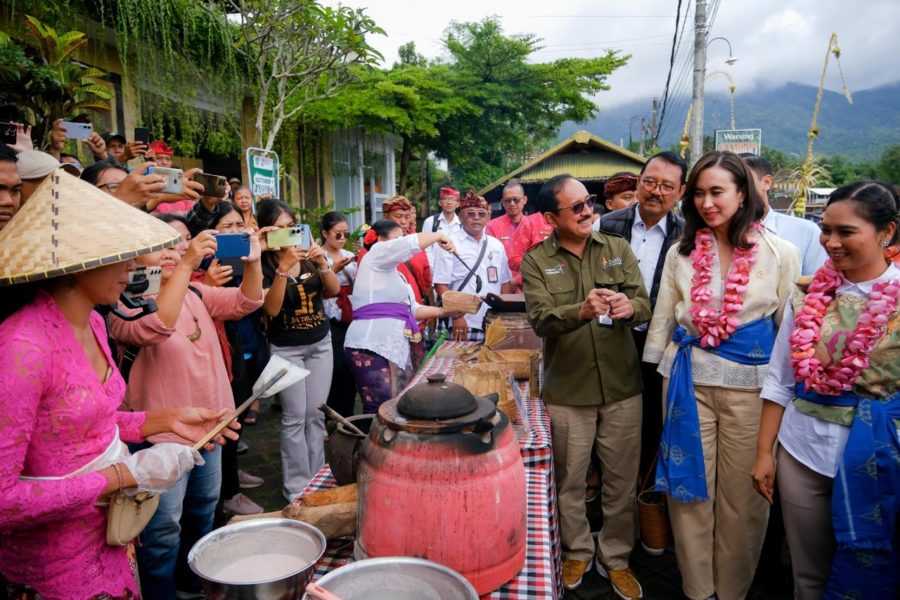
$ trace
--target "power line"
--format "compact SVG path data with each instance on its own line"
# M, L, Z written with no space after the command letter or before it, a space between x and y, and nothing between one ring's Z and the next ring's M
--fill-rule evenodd
M675 78L675 85L670 87L669 100L668 104L671 106L673 102L673 98L677 98L683 87L689 64L691 57L689 50L681 62ZM676 49L676 62L681 54L682 47L685 37L685 32L686 26L692 12L693 4L689 4L682 20L681 29L678 35L678 41ZM657 140L664 129L661 127L657 129Z
M583 18L606 19L670 19L676 15L532 15L528 18L558 18L562 19L566 18L585 19Z
M593 45L601 45L622 43L635 42L669 37L664 34L663 35L647 36L609 40L599 40L593 43ZM575 46L582 47L584 43L568 43L564 44L549 44L541 47L543 48L570 47Z
M659 124L660 129L664 122L668 99L669 87L671 80L672 70L674 65L676 52L680 16L681 12L682 0L678 0L672 44L672 48L670 54L670 61L663 98L663 102ZM656 133L658 137L659 128ZM653 141L655 145L656 140Z

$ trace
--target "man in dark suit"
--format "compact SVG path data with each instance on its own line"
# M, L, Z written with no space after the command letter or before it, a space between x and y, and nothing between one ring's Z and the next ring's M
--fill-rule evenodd
M628 240L638 260L644 284L650 295L651 307L655 308L663 267L668 250L681 236L684 222L673 210L683 194L687 173L687 164L673 152L661 152L651 157L643 166L637 186L638 204L603 215L598 224L600 231L619 235ZM640 471L643 475L651 465L656 454L662 429L662 377L657 373L655 365L642 362L643 398L642 449ZM632 330L639 354L643 354L647 328L646 324Z

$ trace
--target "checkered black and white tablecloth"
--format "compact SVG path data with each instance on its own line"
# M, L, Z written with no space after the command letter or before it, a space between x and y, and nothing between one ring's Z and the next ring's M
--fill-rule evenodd
M524 567L515 578L487 597L493 600L534 599L554 599L562 597L561 552L557 511L557 501L553 468L550 420L539 397L533 397L526 382L518 382L525 408L524 423L514 425L517 434L526 474L527 500L527 527L526 558ZM316 568L316 578L352 561L352 542L344 545L330 547ZM434 373L452 374L456 359L451 356L434 356L408 385L411 386L424 381L427 376ZM329 488L337 485L327 464L309 484L305 492ZM473 342L447 342L443 348L462 348L473 345Z
M554 489L550 471L538 468L526 468L527 506L527 523L526 556L524 567L514 579L486 597L492 600L535 599L554 599L559 597L557 566L559 554L558 536L555 532L556 526ZM352 541L342 544L330 545L326 553L316 566L315 579L352 561ZM309 484L303 493L334 487L336 483L327 464Z

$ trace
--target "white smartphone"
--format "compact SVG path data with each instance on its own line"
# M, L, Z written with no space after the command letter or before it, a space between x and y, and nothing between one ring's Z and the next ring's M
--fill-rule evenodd
M176 194L180 194L183 190L182 180L183 176L183 172L182 169L161 167L149 167L146 174L156 173L165 177L166 185L162 191L163 193Z
M66 139L83 140L89 139L93 132L93 127L91 123L71 122L63 121L62 126L66 132Z

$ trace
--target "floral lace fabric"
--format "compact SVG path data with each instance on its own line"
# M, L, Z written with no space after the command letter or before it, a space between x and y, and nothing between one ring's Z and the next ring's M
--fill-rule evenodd
M26 585L47 600L140 595L124 548L105 544L106 510L95 505L106 479L95 472L56 480L23 480L19 477L61 477L82 467L106 449L118 424L122 441L139 441L145 413L118 412L125 390L125 382L115 368L105 382L100 381L66 319L50 296L41 292L34 302L0 323L0 449L0 572L13 584ZM113 365L102 317L96 313L90 314L91 329L109 363Z

